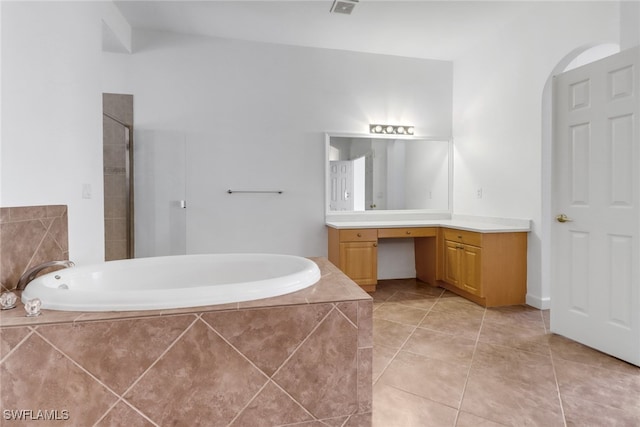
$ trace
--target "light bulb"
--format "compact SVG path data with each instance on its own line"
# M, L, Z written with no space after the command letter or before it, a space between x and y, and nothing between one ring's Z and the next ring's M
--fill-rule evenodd
M414 133L414 127L409 127L407 128L407 132L409 135L413 135Z
M404 127L400 126L398 127L397 128L397 133L402 134L406 133L405 132L405 131Z
M387 126L386 129L386 133L390 133L389 134L393 133L394 129L393 126Z

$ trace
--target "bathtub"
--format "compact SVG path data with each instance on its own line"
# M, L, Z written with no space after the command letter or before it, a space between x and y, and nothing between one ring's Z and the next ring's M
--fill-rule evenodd
M40 276L28 284L21 297L23 302L36 298L41 299L43 309L71 311L136 311L193 307L247 301L287 294L311 286L320 279L320 270L312 260L296 256L269 254L208 254L204 255L187 255L121 260L64 269Z

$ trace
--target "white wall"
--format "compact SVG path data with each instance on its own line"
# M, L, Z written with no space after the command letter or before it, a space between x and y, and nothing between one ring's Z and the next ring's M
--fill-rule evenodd
M619 42L619 4L612 2L539 2L523 4L523 14L515 21L506 23L500 34L478 46L454 62L454 97L453 120L454 154L454 207L455 213L502 217L528 218L534 220L529 239L528 268L528 302L539 307L549 304L550 290L548 280L542 278L543 251L541 237L542 215L542 147L541 142L543 89L551 72L558 63L574 50L601 43ZM476 196L482 187L482 199Z
M632 1L627 1L620 2L620 46L622 50L640 45L640 1L636 0Z
M327 255L326 230L324 224L324 132L368 133L368 123L414 123L417 134L448 136L451 131L452 64L448 62L412 59L320 49L294 47L153 32L134 32L134 51L129 64L130 80L126 84L134 95L135 126L137 131L180 132L185 136L187 148L187 252L281 252L308 256ZM226 194L227 189L284 190L282 195L262 195ZM104 90L118 92L117 82L113 81Z
M449 141L434 141L424 142L406 141L406 153L404 170L405 174L405 193L406 205L407 209L433 209L446 211L449 201Z
M110 22L116 22L120 14L112 3L80 2L0 2L2 10L2 102L1 179L0 206L66 204L69 208L69 238L70 258L79 263L95 262L104 260L102 161L101 35L103 18ZM92 191L91 199L82 199L82 184L90 184Z

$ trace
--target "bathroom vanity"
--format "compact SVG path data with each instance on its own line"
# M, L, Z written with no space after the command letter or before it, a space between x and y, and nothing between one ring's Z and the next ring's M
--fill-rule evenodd
M345 221L328 221L328 259L369 293L376 290L378 246L386 239L414 239L416 278L433 286L440 286L484 306L496 306L524 304L526 295L526 270L528 221L505 224L480 221L445 219L441 220Z
M378 279L378 259L379 245L394 239L413 239L416 278L434 286L440 286L484 306L499 306L525 303L526 293L527 265L527 234L531 228L528 220L452 215L453 186L453 145L450 137L424 137L409 135L336 134L328 133L325 138L326 156L326 182L325 221L328 228L328 259L367 292L374 292ZM411 250L411 244L401 243L403 254ZM410 265L406 273L412 275Z

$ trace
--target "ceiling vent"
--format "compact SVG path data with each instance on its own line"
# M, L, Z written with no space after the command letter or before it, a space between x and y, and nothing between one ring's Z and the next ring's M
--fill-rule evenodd
M334 0L333 4L331 8L331 13L336 13L350 15L355 7L359 0Z

